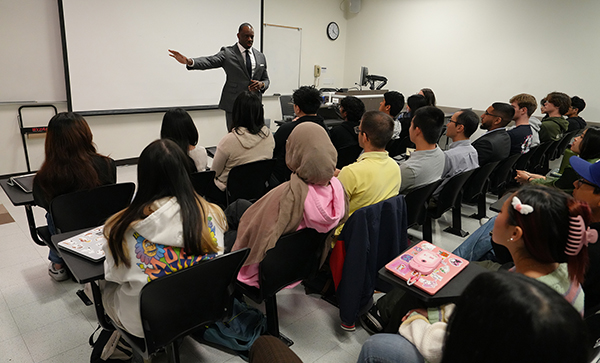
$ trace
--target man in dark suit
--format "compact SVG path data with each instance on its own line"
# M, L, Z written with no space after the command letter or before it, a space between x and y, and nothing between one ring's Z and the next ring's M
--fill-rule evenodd
M247 89L258 93L260 98L269 86L269 80L267 70L266 58L262 53L253 47L254 31L252 26L248 23L244 23L240 25L237 36L239 41L232 46L224 47L216 54L212 56L193 58L189 58L174 50L169 50L170 56L176 59L180 64L185 64L188 70L197 69L204 70L218 68L223 68L226 73L226 81L222 91L219 108L226 111L227 128L230 132L232 128L232 113L234 101L238 95Z
M512 120L515 111L510 104L497 102L492 104L481 116L481 123L480 128L488 131L471 144L477 150L478 154L479 165L482 166L488 163L502 160L508 157L511 149L511 139L505 129L506 125Z

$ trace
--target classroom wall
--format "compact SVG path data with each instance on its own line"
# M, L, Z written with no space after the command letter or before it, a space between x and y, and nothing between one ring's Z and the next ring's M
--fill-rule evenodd
M361 66L367 66L371 74L384 75L390 80L386 88L399 90L407 96L426 86L433 89L440 105L485 109L495 101L507 102L511 96L523 92L535 95L538 101L550 92L558 91L584 98L588 105L582 115L586 120L600 121L600 73L596 70L600 52L600 23L596 19L600 11L600 2L585 0L484 0L363 0L361 12L348 20L347 47L346 46L344 84L355 82Z
M59 112L66 110L66 98L57 5L56 0L0 0L0 42L7 57L22 57L23 63L12 69L6 69L0 59L3 71L12 73L16 82L20 79L31 81L34 86L48 89L46 99L32 100L45 103L49 101L56 106ZM346 23L338 0L317 1L264 0L265 22L303 28L301 84L313 84L313 65L318 64L327 68L321 79L327 78L333 87L341 87L343 82ZM144 147L159 136L162 114L135 114L114 116L92 116L86 117L94 135L94 140L100 153L107 154L116 159L136 158ZM0 143L3 153L0 159L0 175L25 172L26 166L24 153L17 123L17 111L20 103L6 104L0 103ZM206 146L216 145L226 132L224 111L219 110L190 112L200 132L200 144ZM44 137L34 136L27 140L32 169L37 170L42 163ZM282 118L277 97L265 97L265 117L273 120ZM29 112L24 120L27 125L38 126L46 124L49 118L48 114L43 112ZM337 21L341 29L341 35L335 43L328 40L325 33L326 25L331 21ZM45 77L28 77L34 67L46 67L40 73ZM10 82L3 82L2 87L10 87ZM233 38L238 29L231 29ZM277 66L269 63L269 67Z
M360 66L368 66L371 73L389 77L388 89L396 89L408 96L423 87L434 88L440 105L485 109L494 101L507 101L512 95L522 92L534 94L539 100L549 92L556 90L583 97L589 105L581 115L589 121L600 121L600 107L596 101L600 99L599 76L595 64L600 57L600 25L595 18L600 12L600 2L585 0L564 1L560 0L363 0L359 14L348 14L340 0L265 0L265 23L302 27L301 84L314 84L313 65L318 64L326 68L319 81L319 87L351 87L358 81ZM24 79L43 89L49 98L35 101L66 101L56 0L0 0L0 43L8 57L21 57L17 69L7 69L1 59L0 66L5 74L15 74L14 80ZM158 137L162 114L138 114L132 115L87 117L99 151L116 159L137 157L145 145ZM25 160L17 123L18 104L0 104L0 143L3 153L0 159L0 175L26 171ZM204 146L216 145L225 132L224 112L219 110L191 112L202 136L200 142ZM32 137L28 142L33 169L37 169L43 160L43 137ZM273 120L281 117L277 97L264 98L266 117ZM331 41L326 37L325 28L330 21L336 21L342 31L337 41ZM34 125L47 122L47 115L25 119ZM43 77L29 77L30 70L44 67ZM61 112L66 109L66 102L53 102ZM3 78L2 87L10 88L12 84Z

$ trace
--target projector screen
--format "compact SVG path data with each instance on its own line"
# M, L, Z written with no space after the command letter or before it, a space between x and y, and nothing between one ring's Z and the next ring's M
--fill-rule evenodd
M67 94L70 109L88 114L144 112L154 109L173 107L217 107L226 75L222 69L188 71L185 66L169 56L168 49L174 49L189 57L206 56L216 54L222 46L230 46L237 42L236 34L241 23L248 22L254 26L255 34L254 47L260 50L261 14L262 0L169 0L58 0L61 13Z

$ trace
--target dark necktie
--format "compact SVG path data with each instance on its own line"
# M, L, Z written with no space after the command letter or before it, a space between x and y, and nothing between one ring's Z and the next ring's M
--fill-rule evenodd
M251 79L252 77L252 65L249 51L248 49L245 51L246 55L246 68L248 73Z

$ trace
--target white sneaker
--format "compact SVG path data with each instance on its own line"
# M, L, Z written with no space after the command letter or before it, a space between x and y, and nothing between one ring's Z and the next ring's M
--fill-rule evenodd
M54 280L59 281L63 281L68 279L69 277L65 269L65 268L58 269L58 270L54 268L54 263L50 261L48 269L48 273Z

